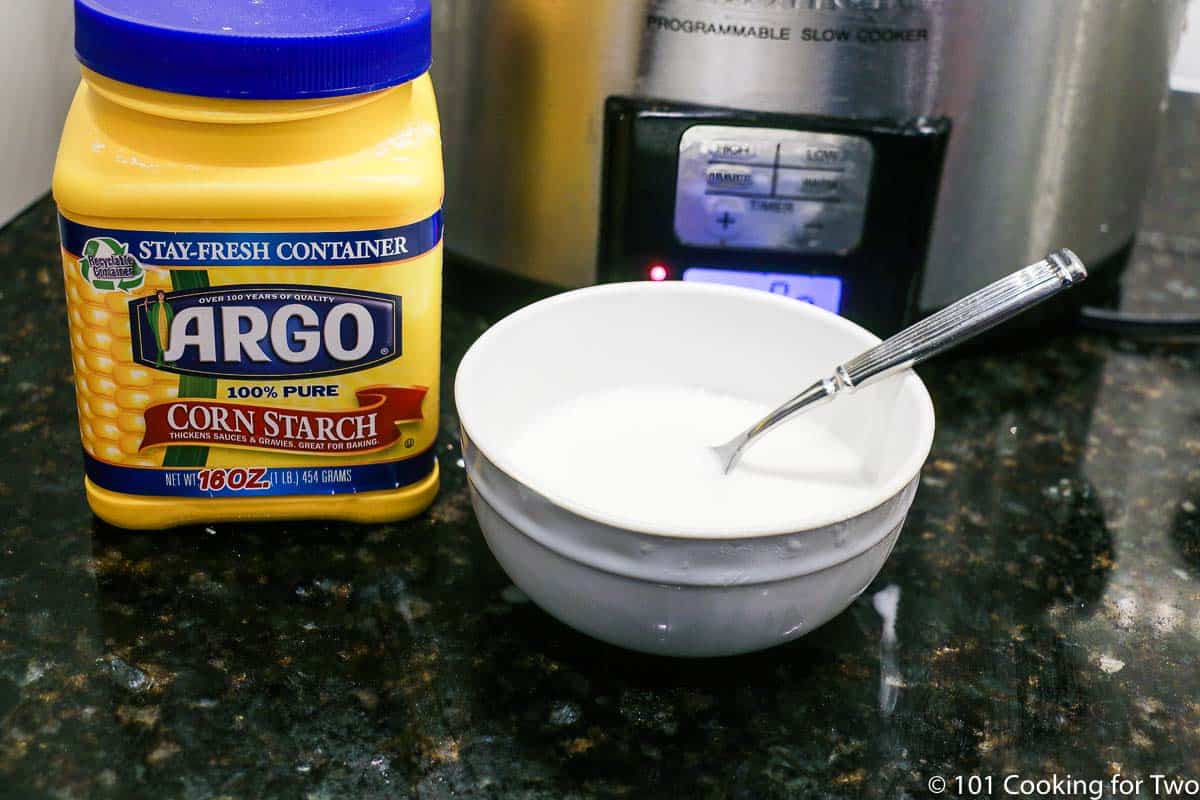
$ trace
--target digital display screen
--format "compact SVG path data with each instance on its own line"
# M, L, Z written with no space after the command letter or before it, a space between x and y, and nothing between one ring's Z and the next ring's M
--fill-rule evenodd
M840 313L843 285L842 278L826 276L813 276L783 273L748 272L708 268L687 268L683 274L683 280L737 286L765 291L790 297L807 302L834 313Z

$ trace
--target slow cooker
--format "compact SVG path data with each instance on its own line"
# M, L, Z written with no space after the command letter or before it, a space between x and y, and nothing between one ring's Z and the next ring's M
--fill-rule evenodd
M1183 26L1184 0L492 0L442 0L435 16L435 52L447 157L447 242L451 255L563 286L632 279L709 281L757 287L821 305L884 334L1060 247L1073 247L1097 277L1118 275L1132 247L1165 101L1169 63Z

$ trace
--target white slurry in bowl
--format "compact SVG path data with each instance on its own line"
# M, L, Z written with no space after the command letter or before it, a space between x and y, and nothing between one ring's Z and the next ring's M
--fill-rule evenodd
M898 538L933 438L934 414L928 394L916 374L906 372L806 414L765 437L733 474L725 477L709 446L724 442L823 371L878 343L878 339L853 323L795 300L745 289L680 282L601 285L559 295L517 312L489 329L464 357L455 378L455 397L473 506L488 545L512 580L537 604L572 627L603 640L642 652L691 657L727 655L770 647L812 631L845 609L876 576Z
M709 450L770 412L771 406L692 387L636 386L584 394L541 415L514 440L509 463L535 480L537 488L605 516L615 515L646 528L729 528L731 532L767 527L821 508L852 508L867 505L880 495L861 454L813 418L800 417L765 436L729 475L723 474L717 456Z

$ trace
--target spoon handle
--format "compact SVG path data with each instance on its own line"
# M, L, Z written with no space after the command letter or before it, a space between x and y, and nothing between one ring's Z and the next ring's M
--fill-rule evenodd
M839 393L850 393L857 388L920 363L993 327L1086 278L1086 269L1074 253L1064 249L1051 254L1045 259L996 282L970 295L921 321L838 367L832 376L818 381L728 442L713 449L727 474L746 449L762 435L801 412L831 400Z
M1038 262L971 294L895 335L837 368L835 377L840 389L854 389L916 365L953 347L1013 317L1086 278L1088 272L1073 251L1062 249Z

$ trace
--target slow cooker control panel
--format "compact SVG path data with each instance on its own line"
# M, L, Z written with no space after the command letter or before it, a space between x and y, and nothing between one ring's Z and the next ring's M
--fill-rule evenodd
M841 314L884 336L899 329L915 315L951 123L945 118L863 119L750 111L635 97L609 97L605 109L605 148L597 273L600 281L679 280L736 285L776 293Z
M798 253L833 253L857 247L863 230L874 155L870 141L854 136L781 129L717 125L695 125L684 132L680 140L674 221L674 230L681 244L698 247L758 249Z

